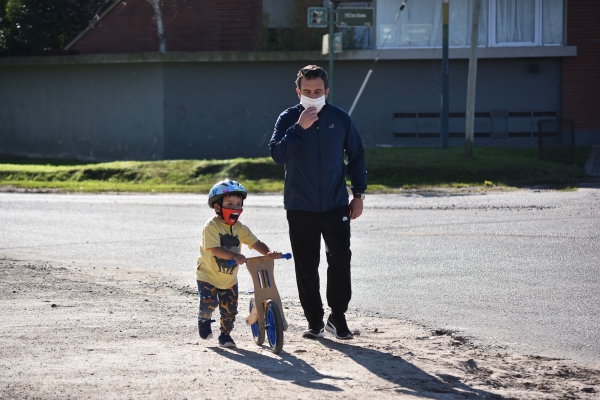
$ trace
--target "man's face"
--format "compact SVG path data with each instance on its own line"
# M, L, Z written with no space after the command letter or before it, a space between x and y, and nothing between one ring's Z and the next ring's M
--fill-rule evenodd
M301 78L300 82L300 88L296 88L298 98L301 98L301 95L311 98L318 98L324 95L327 97L330 89L325 89L324 81L320 76L312 79Z

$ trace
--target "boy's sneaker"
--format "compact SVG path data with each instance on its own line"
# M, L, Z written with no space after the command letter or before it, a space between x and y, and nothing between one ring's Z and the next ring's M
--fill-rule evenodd
M322 338L325 336L323 327L319 329L315 328L311 328L310 326L303 332L302 337L307 338Z
M329 332L335 335L336 338L342 340L347 340L355 338L348 328L344 314L339 314L334 316L333 314L329 316L325 329Z
M205 340L211 339L213 335L212 334L211 323L216 321L213 319L209 319L211 320L199 321L198 322L199 334L202 339Z
M231 348L235 348L236 346L235 342L233 340L230 335L221 333L218 338L219 344L222 347Z

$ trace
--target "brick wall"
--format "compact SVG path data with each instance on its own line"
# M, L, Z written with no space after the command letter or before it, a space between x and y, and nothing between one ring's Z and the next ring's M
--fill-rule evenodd
M162 9L167 51L172 52L220 51L250 51L259 50L262 15L262 0L163 0ZM152 7L146 0L123 0L79 40L72 48L82 54L125 53L158 52L157 28Z
M563 118L574 118L576 131L600 130L600 0L568 0L567 19L567 45L577 46L577 56L563 58Z

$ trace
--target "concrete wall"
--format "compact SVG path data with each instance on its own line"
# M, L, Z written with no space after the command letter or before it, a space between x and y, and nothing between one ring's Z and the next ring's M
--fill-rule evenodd
M268 156L267 146L275 121L282 110L297 103L294 80L297 69L315 62L328 69L327 59L316 52L292 54L281 53L265 54L223 53L119 56L83 56L0 60L0 154L74 158L95 160L198 159ZM439 146L441 90L441 62L428 50L429 59L382 59L375 65L373 74L352 116L367 146L387 145L400 146ZM477 91L476 145L536 145L535 122L541 118L561 116L561 57L541 57L483 58L479 60ZM372 62L365 54L364 59L348 53L336 60L334 72L335 104L349 110ZM451 53L450 68L450 118L451 145L462 145L464 141L464 117L468 61ZM588 132L591 137L600 138L600 132Z
M361 127L366 145L439 145L441 128L439 117L426 114L439 114L441 105L441 67L439 61L408 60L404 61L379 61L353 115L356 124ZM475 145L510 145L537 144L534 137L536 117L532 113L549 112L558 116L561 108L560 85L561 59L479 59L476 93L476 113L490 114L476 119L478 128ZM458 145L464 143L465 118L455 114L465 113L468 66L468 60L451 60L450 65L450 124L451 144ZM340 88L336 98L343 107L350 107L362 81L354 82L352 76L368 69L368 62L346 68L339 67L338 82L352 82L347 89ZM508 116L517 113L531 113L527 127L519 127L520 136L512 136ZM496 127L494 135L493 129L492 112L504 111L504 125ZM533 65L537 66L537 73L531 73L528 69ZM529 137L524 137L524 130L530 133ZM416 114L413 118L404 114Z
M165 157L170 158L228 158L240 156L265 156L269 155L267 145L271 137L276 119L284 109L297 103L294 80L296 71L303 66L297 63L260 63L242 62L240 63L171 63L165 65Z
M246 63L197 64L166 64L164 68L165 76L165 158L219 158L235 156L268 156L267 144L272 134L274 124L280 112L298 102L295 92L295 72L309 62ZM537 145L535 113L544 112L558 116L561 108L560 93L560 59L531 59L502 60L482 60L479 65L479 85L477 91L477 111L490 116L478 118L479 131L476 145ZM411 120L414 129L402 129L394 115L402 113L429 114L440 112L440 63L420 60L395 60L379 62L353 113L353 118L367 146L386 145L439 145L441 128L439 117ZM343 61L334 66L335 104L349 111L371 63L363 61ZM451 113L465 113L468 60L454 60L451 65ZM462 138L451 138L454 145L464 144L464 116L451 119L454 137L460 134ZM510 137L509 113L530 113L530 117L519 117L518 136ZM505 122L497 126L496 135L492 135L492 111L503 110ZM537 66L537 73L528 72L532 63ZM414 138L397 134L416 132ZM314 60L326 69L329 64ZM424 136L422 127L426 122L428 127Z
M0 75L0 153L5 154L97 160L136 159L163 159L163 95L162 66L158 64L148 64L126 65L109 64L105 65L55 65L2 67Z

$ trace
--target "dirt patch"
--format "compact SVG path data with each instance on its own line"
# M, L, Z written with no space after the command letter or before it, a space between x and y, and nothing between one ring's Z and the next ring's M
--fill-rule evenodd
M0 259L0 305L2 312L0 355L0 398L192 398L196 399L315 398L388 398L411 397L440 398L597 398L600 390L600 367L566 360L522 355L478 347L449 331L429 330L402 320L376 318L347 314L349 325L358 334L353 341L341 342L330 336L317 340L301 339L305 323L298 301L283 299L284 311L289 325L282 353L274 356L266 346L256 346L244 322L250 296L242 293L236 329L231 333L238 345L238 349L221 349L214 338L207 342L199 340L196 323L197 297L193 280L140 271L117 269L80 269L74 264L65 265Z

